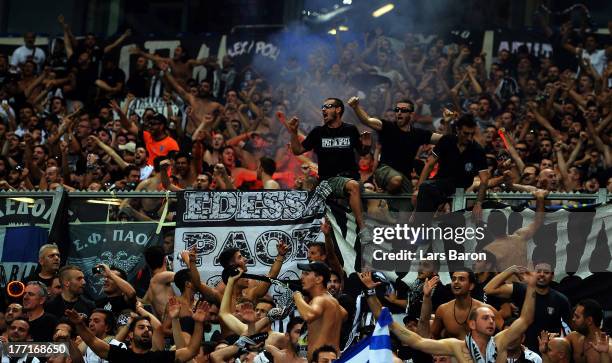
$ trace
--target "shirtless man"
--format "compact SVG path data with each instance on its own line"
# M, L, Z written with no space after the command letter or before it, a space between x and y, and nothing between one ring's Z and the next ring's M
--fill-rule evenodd
M166 58L153 54L147 53L137 47L134 47L130 50L132 54L136 54L150 60L157 62L164 62L169 63L176 78L182 85L186 85L188 79L192 78L193 69L197 66L203 65L208 61L205 58L197 60L198 59L187 59L187 54L182 46L178 46L174 49L173 58Z
M575 363L600 363L600 353L594 349L592 345L598 342L597 336L603 336L600 326L603 315L603 310L601 306L597 301L590 299L586 299L577 303L572 318L575 331L573 331L565 337L572 347L573 359ZM612 360L612 350L610 350L610 357Z
M467 321L470 331L464 340L453 338L437 340L423 338L397 322L391 323L391 330L400 340L405 345L432 355L439 355L454 356L459 363L502 362L507 362L507 348L510 343L521 337L534 318L535 304L535 278L533 273L526 273L525 277L528 282L528 287L520 317L507 329L495 334L495 313L486 305L473 309ZM359 273L360 278L368 290L368 304L376 317L380 314L382 307L375 293L369 293L381 283L372 281L371 272Z
M149 287L144 297L144 300L152 305L155 315L162 318L169 298L175 295L171 285L174 280L175 273L171 271L167 271L167 261L162 246L153 246L145 250L145 259L152 272L152 276L150 282Z
M195 117L189 117L185 129L186 134L190 136L194 134L194 132L198 126L194 121L194 119L199 120L203 120L208 114L215 116L223 112L223 106L217 102L210 99L210 88L200 96L196 96L189 92L175 79L173 75L168 72L168 63L162 63L160 67L164 73L164 77L170 85L178 94L192 109Z
M292 317L287 324L287 329L284 335L284 349L279 349L278 344L273 345L269 343L270 338L266 342L265 350L272 354L275 362L292 363L306 363L306 359L298 356L298 342L301 330L304 323L303 319L299 317Z
M515 231L514 233L509 235L506 233L507 229L506 217L500 212L493 212L489 215L488 222L488 231L491 232L495 240L483 248L484 250L493 253L496 257L498 271L502 271L513 265L518 265L522 266L527 265L527 244L533 237L543 223L545 213L545 199L549 192L548 190L538 189L532 192L536 199L536 212L535 217L532 223Z
M551 334L547 331L542 331L538 337L539 347L542 357L542 363L566 363L584 361L584 355L579 361L573 360L572 362L572 346L566 338L556 337L556 334ZM597 358L592 362L605 363L610 363L612 359L609 354L611 350L609 337L604 333L597 333L594 338L594 342L589 342L585 348L592 351L591 356ZM576 351L573 355L576 358Z
M295 303L300 315L308 324L308 361L312 360L313 352L318 348L324 345L330 345L339 350L340 338L340 334L343 321L347 318L348 313L327 290L327 286L330 276L330 271L328 266L321 262L312 262L308 264L297 264L298 268L303 271L301 277L302 289L309 294L311 298L309 304L304 298L301 292L297 291L293 294Z
M445 332L446 337L452 337L463 340L470 331L469 318L473 311L483 307L490 309L493 313L495 318L495 324L500 330L503 324L503 319L496 309L482 302L471 297L471 292L475 286L475 277L473 272L466 268L457 270L452 273L451 291L455 297L455 299L441 305L436 309L435 316L431 330L432 338L437 339L441 337L443 329Z

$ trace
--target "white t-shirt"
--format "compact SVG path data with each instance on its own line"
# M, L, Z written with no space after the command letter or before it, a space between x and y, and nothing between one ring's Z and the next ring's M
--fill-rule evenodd
M10 363L10 360L8 356L4 355L2 355L1 362L4 363ZM28 357L27 355L23 357L22 357L17 360L17 363L24 363L27 361ZM38 358L34 357L32 357L31 363L40 363L40 361Z
M85 354L83 358L84 358L85 363L108 363L108 361L101 358L94 353L88 345ZM111 345L117 346L123 349L127 349L127 346L123 343L115 339L111 339L108 343Z
M39 71L40 71L40 67L44 64L46 57L45 52L40 48L36 47L33 49L29 49L24 45L14 50L12 55L10 61L11 66L17 66L22 64L27 61L28 57L32 57L34 62L36 63Z
M584 48L582 51L582 59L588 58L593 67L597 72L601 76L605 67L606 67L607 61L606 51L603 49L598 49L593 52L589 54Z
M154 169L154 167L150 165L146 165L140 168L140 179L141 181L146 179L150 176Z

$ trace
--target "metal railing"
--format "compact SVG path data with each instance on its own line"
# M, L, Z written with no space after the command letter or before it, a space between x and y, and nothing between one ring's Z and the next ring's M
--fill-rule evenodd
M67 193L69 198L169 198L176 198L177 193L168 191L151 192L135 191L75 191ZM602 188L596 193L575 193L555 192L548 195L547 199L552 200L583 201L588 201L594 204L602 204L606 203L612 199L612 193L608 193L606 189ZM533 200L534 196L530 193L518 192L488 192L485 200L501 201L520 200ZM465 209L469 201L476 200L478 194L470 192L466 193L462 188L457 188L455 194L450 197L452 201L451 207L453 211ZM0 197L11 198L20 197L24 198L43 197L53 197L62 191L57 191L6 191L1 193ZM363 193L362 199L410 199L413 194L392 195L384 193Z

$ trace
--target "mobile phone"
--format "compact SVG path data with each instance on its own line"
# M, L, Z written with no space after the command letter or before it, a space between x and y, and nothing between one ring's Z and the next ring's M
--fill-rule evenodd
M92 268L92 274L96 275L97 274L101 274L103 269L99 266L96 266Z

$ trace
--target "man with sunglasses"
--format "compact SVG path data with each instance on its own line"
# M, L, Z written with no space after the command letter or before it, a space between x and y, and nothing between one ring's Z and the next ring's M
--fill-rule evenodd
M353 109L358 119L365 125L377 131L381 148L380 162L374 174L375 183L390 194L407 193L412 193L412 185L410 177L413 167L413 163L420 145L435 144L443 135L426 130L411 127L415 108L413 101L407 100L400 100L394 109L396 122L392 122L369 116L359 105L359 97L353 97L347 102ZM401 205L395 206L390 204L393 209L406 210L412 210L412 204L401 201Z
M473 215L476 220L480 220L482 213L482 203L486 194L488 180L490 176L487 166L485 151L474 139L477 124L472 114L465 114L459 118L455 125L457 131L457 135L445 135L441 138L428 159L423 169L413 195L413 201L416 205L416 212L427 212L417 215L417 226L421 223L427 225L431 220L430 213L435 212L438 208L448 197L454 193L456 188L466 188L472 184L475 176L478 175L480 179L480 185L478 189L478 198L473 208ZM426 180L437 162L439 164L436 176L432 179Z
M355 153L364 154L369 150L361 143L359 131L354 125L343 123L342 118L345 108L343 102L336 98L327 98L322 106L323 125L315 127L302 142L298 135L299 119L295 116L287 122L286 126L290 134L291 148L294 155L300 155L313 149L317 155L319 168L319 178L327 182L332 189L331 193L334 197L341 198L348 197L349 203L360 231L359 236L362 241L371 239L365 228L362 209L359 180L358 166Z

